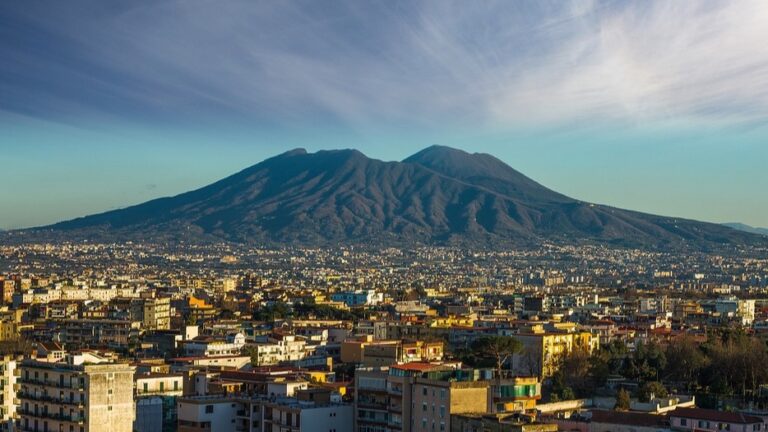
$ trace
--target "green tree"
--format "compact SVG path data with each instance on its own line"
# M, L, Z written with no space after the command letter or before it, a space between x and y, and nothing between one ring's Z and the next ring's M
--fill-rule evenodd
M650 381L644 383L640 388L638 393L638 397L641 402L648 402L654 397L665 398L668 394L667 389L663 385L663 384L657 381Z
M591 356L583 350L577 349L566 355L560 360L558 368L552 379L553 392L557 393L564 399L568 399L565 394L567 391L575 395L569 399L580 397L593 393L596 387L593 372L593 362Z
M717 337L713 337L702 347L709 360L708 366L702 370L700 376L703 385L708 387L712 392L729 395L740 394L743 398L753 393L760 385L768 380L768 371L765 367L768 362L768 352L764 343L758 339L737 331L728 331Z
M639 342L632 356L627 359L624 370L624 375L629 378L636 379L640 381L648 381L659 380L667 364L666 356L661 346L654 342L647 343Z
M517 339L506 336L491 336L475 340L471 346L473 352L477 357L494 360L497 373L501 371L505 363L516 353L522 351L522 345Z
M690 337L685 337L668 345L665 352L667 363L665 371L665 379L681 382L689 389L697 385L699 375L702 369L706 367L709 360L700 347L702 345Z
M616 399L616 404L614 408L616 410L620 410L625 411L630 409L630 405L631 401L629 392L622 388L618 391Z

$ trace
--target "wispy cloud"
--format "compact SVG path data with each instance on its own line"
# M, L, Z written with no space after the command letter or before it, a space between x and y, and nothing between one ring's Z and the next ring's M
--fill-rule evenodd
M385 122L430 127L460 123L481 127L534 123L548 124L612 119L631 122L681 120L724 124L764 122L768 115L768 4L763 0L703 2L590 2L395 2L349 3L204 1L128 2L118 6L101 2L33 3L6 2L1 5L0 55L7 60L0 67L0 110L72 121L95 116L134 120L160 119L195 120L222 118L286 125L309 121L329 122L358 127Z

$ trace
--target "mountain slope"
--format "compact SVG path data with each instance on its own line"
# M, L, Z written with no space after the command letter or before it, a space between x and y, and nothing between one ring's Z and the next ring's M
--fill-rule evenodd
M737 230L759 235L768 236L768 228L764 228L754 227L741 223L735 222L730 223L723 223L722 225L732 228Z
M761 238L719 225L643 214L578 201L548 189L491 156L435 146L426 149L400 162L387 162L371 159L356 150L321 151L311 154L299 149L276 156L203 188L172 197L159 199L135 206L63 222L45 228L44 232L78 236L117 236L127 238L208 238L247 242L326 244L334 242L360 242L510 244L536 244L544 240L578 243L588 241L644 247L690 246L703 247L720 244L753 244Z

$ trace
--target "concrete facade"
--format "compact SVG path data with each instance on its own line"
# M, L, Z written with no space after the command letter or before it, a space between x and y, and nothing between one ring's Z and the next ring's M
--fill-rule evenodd
M51 431L112 432L132 432L132 427L135 417L135 409L133 393L133 382L134 368L128 364L114 363L90 354L67 355L62 361L24 360L20 367L19 413L20 415L19 426L25 430Z

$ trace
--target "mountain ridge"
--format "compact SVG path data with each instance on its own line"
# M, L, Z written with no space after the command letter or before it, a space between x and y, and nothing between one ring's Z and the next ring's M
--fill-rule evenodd
M762 238L720 225L635 212L573 199L543 186L491 155L464 151L441 146L430 146L398 162L373 159L354 149L323 150L312 153L300 148L284 152L201 188L170 197L160 198L133 206L65 221L28 231L44 234L85 237L222 239L235 242L313 245L364 242L415 244L534 245L549 241L577 244L587 242L646 248L684 247L708 248L717 245L747 245L760 243Z
M761 235L768 236L768 228L756 227L741 223L737 222L731 222L727 223L722 223L722 225L741 231Z

